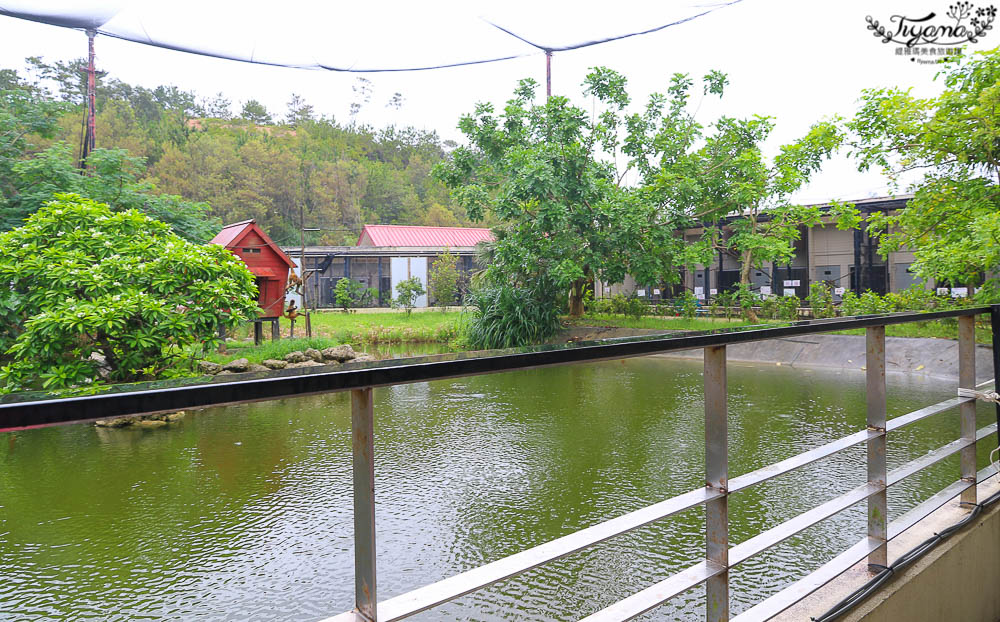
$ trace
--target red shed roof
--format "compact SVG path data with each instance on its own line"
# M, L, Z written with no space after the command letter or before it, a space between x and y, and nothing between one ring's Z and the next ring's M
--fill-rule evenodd
M373 225L364 225L356 246L420 247L424 246L447 247L471 247L481 242L493 240L492 232L487 228L441 227L425 226Z
M294 267L294 263L266 233L257 225L254 219L226 225L209 243L220 245L226 248L231 248L238 247L240 240L252 231L253 231L262 238L271 250L285 262L290 267Z

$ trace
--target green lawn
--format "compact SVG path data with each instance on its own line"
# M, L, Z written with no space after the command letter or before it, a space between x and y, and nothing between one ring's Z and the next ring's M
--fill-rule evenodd
M958 325L955 319L935 320L896 325L890 325L886 327L886 335L890 337L903 337L914 338L918 337L954 339L958 339ZM991 345L992 341L992 331L989 321L977 321L975 329L975 339L977 343ZM864 328L855 330L839 331L833 334L850 334L861 335L865 334Z
M394 310L377 313L311 312L312 338L306 339L305 317L301 316L295 321L294 338L290 338L290 321L285 318L280 319L281 339L275 343L270 340L270 323L264 324L264 341L259 347L245 339L253 333L248 325L231 334L237 341L226 342L226 353L210 352L204 353L204 359L216 362L225 362L238 358L246 358L253 364L271 358L282 358L290 352L310 348L320 349L347 343L359 352L385 345L409 343L428 343L449 344L460 334L462 314L458 312L418 312L408 316L403 312Z
M345 313L337 311L311 312L312 337L317 338L329 338L341 343L357 345L392 343L449 342L459 334L462 320L462 312L417 312L407 316L404 311L389 310L385 312L371 313ZM295 322L294 337L305 337L305 315L300 315ZM289 337L290 321L286 318L280 318L282 339ZM265 339L270 337L270 324L264 324Z
M749 325L750 323L738 318L727 320L723 318L696 318L690 319L678 317L657 317L647 316L639 318L625 317L621 315L599 314L590 314L578 319L563 318L573 326L606 326L660 330L707 330L736 327Z
M419 343L456 345L466 317L462 312L423 312L407 315L399 310L379 313L312 312L313 339L305 339L305 321L302 315L296 322L294 339L288 338L290 323L286 318L281 320L282 339L271 343L269 326L265 325L265 341L260 347L243 340L250 332L246 328L236 334L237 342L228 342L226 354L206 353L204 359L222 363L242 356L255 363L270 358L281 358L291 351L325 347L347 343L360 351L390 344ZM741 319L658 317L629 318L618 315L598 314L576 319L562 318L565 325L582 327L587 326L632 328L670 331L675 330L707 330L740 327L751 324ZM957 338L957 322L952 319L887 326L887 336L912 337ZM990 323L976 323L976 339L978 343L991 344ZM863 329L839 332L835 334L865 334ZM778 322L761 319L760 324Z
M645 329L686 330L707 330L751 325L750 323L736 318L728 321L723 318L698 318L694 319L653 317L625 318L620 315L588 315L578 320L572 320L571 324L579 326L612 326ZM957 339L958 333L957 320L936 320L886 326L886 335L892 337ZM976 327L976 342L988 345L992 343L992 331L989 321L977 320ZM830 334L848 334L861 335L865 334L864 328L855 330L837 331ZM762 318L758 324L784 323L780 320L770 320Z

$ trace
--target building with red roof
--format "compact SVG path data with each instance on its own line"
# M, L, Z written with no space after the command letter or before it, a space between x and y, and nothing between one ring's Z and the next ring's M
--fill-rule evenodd
M258 302L262 318L273 318L281 316L284 310L285 293L289 271L295 264L275 242L256 224L255 220L248 220L225 226L210 242L224 247L239 257L254 275L259 292Z
M363 225L356 246L307 246L304 250L298 247L288 247L284 249L296 264L304 258L309 307L334 307L333 290L338 280L345 277L360 282L364 287L376 289L379 293L377 304L387 306L396 294L395 289L399 281L415 276L426 286L428 275L437 257L447 251L458 256L460 286L467 286L469 276L480 268L476 262L476 246L494 239L489 228L442 227L387 225ZM417 300L417 307L440 302L429 299L426 294Z
M441 227L433 226L369 225L364 225L357 243L357 247L446 247L455 248L466 247L471 248L482 242L492 241L493 237L491 230L487 228Z

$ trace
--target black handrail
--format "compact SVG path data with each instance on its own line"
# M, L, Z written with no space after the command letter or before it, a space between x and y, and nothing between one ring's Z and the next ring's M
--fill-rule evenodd
M367 363L348 364L331 371L327 368L305 368L230 380L231 377L187 380L132 385L108 387L102 394L62 397L52 394L10 395L0 401L0 431L80 422L103 418L164 412L219 405L258 401L492 373L539 367L606 360L836 331L990 313L989 306L935 312L883 314L794 322L781 326L753 326L688 333L679 336L659 335L507 350L495 350Z

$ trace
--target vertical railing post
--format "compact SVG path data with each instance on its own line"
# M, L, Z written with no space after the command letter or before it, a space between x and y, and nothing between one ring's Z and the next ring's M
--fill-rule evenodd
M994 385L994 391L1000 391L1000 304L993 304L990 311L992 342L993 365ZM1000 401L995 406L998 435L998 447L1000 447Z
M355 610L359 622L377 622L375 514L374 499L374 441L373 418L373 388L351 390L352 415L353 492L354 506L355 584Z
M728 493L728 423L727 400L726 346L704 348L705 435L706 443L706 486ZM707 580L706 587L706 618L708 622L726 622L729 617L728 554L728 494L706 502L706 559L728 569L724 572Z
M960 455L961 479L972 485L961 493L961 502L973 504L977 503L976 478L977 473L976 464L976 400L971 400L960 405L960 427L962 440L971 441L970 446L962 448ZM975 318L971 315L959 317L959 388L975 389L976 382L975 361Z
M868 498L868 537L881 544L868 555L869 570L877 571L888 565L887 552L887 505L886 482L887 478L886 453L886 391L885 368L885 326L875 326L866 329L866 383L867 425L868 429L881 433L867 441L867 478L869 483L881 488Z

